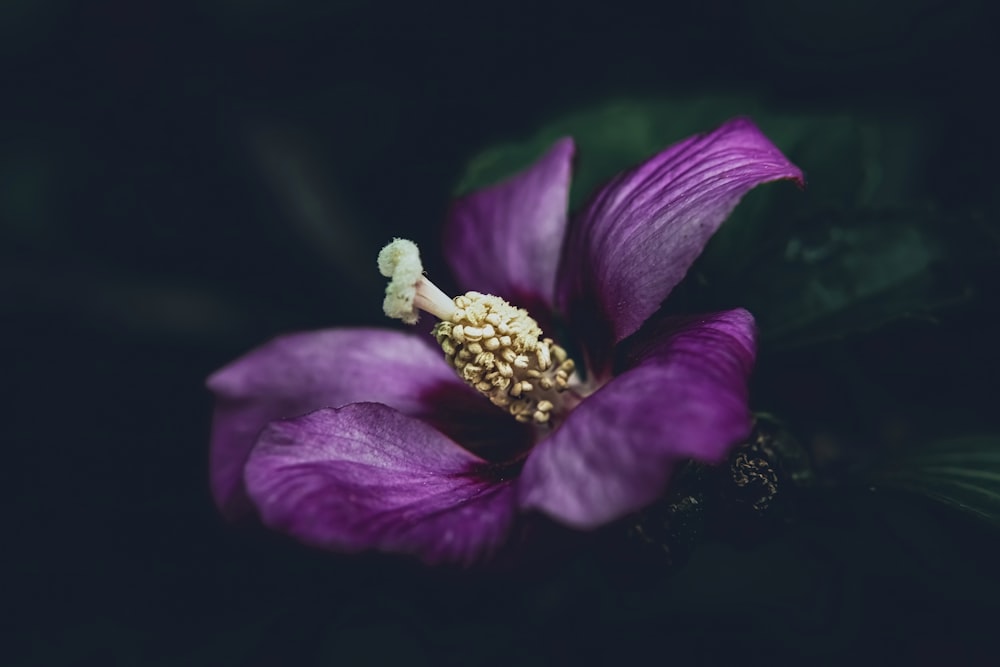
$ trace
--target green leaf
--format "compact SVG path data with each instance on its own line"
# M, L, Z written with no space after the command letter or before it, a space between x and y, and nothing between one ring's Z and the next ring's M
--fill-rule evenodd
M1000 436L994 435L947 440L925 446L890 463L876 480L881 484L920 494L953 508L1000 526Z
M915 189L925 128L906 118L893 117L892 121L871 117L825 113L790 114L773 111L754 96L702 96L664 99L621 99L584 109L544 122L532 136L489 147L469 162L455 192L460 195L496 182L529 165L559 137L572 136L579 148L570 207L575 208L603 182L670 145L696 133L709 131L724 121L737 116L749 116L780 149L805 170L810 182L810 199L796 198L801 203L808 201L813 205L863 205L895 203Z
M684 99L620 100L553 119L528 139L493 147L471 161L458 189L460 194L495 182L530 164L560 136L573 135L579 148L570 205L576 209L602 182L672 143L738 115L749 115L773 142L807 173L808 186L804 193L787 184L768 184L751 192L714 237L689 277L668 303L672 310L693 311L744 306L756 315L764 342L774 345L797 345L872 329L899 317L924 316L968 299L973 293L961 269L967 258L950 247L951 239L964 233L963 221L950 220L924 206L911 204L922 197L925 148L934 128L894 113L891 118L860 114L774 112L752 96L718 96Z
M764 342L787 345L804 344L872 329L900 317L921 317L970 299L975 293L965 268L972 256L952 240L962 221L948 220L929 208L911 208L817 213L779 230L777 224L771 237L748 242L740 259L723 257L710 249L694 268L698 305L714 307L744 306L754 313Z

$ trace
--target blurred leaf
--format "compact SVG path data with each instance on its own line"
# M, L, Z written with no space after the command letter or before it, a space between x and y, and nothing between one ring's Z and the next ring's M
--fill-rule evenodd
M470 161L456 191L459 195L498 181L531 163L559 137L572 135L578 147L578 160L574 174L571 206L576 209L596 187L621 171L692 134L709 131L729 118L743 115L751 117L772 141L805 170L810 182L808 203L801 195L794 198L799 205L862 205L898 203L914 188L926 129L906 118L881 119L867 116L820 113L791 114L774 112L752 96L701 96L692 98L619 100L553 119L530 138L490 147Z
M994 435L941 441L916 450L891 463L878 479L880 483L923 495L948 506L1000 526L1000 436Z
M974 256L952 238L967 221L946 220L938 213L928 208L878 209L818 213L767 239L759 239L739 258L727 258L708 252L694 269L700 306L720 307L743 306L755 313L763 340L773 344L796 345L873 329L898 318L928 316L942 308L966 301L974 295L972 282L964 268Z
M932 128L905 116L823 113L778 113L747 95L664 100L622 100L555 119L529 139L493 147L472 160L458 188L459 195L498 181L529 164L560 136L572 135L579 147L570 205L575 209L608 178L688 135L708 130L736 115L749 115L773 142L806 172L808 184L805 194L786 184L766 185L750 193L712 240L686 282L671 296L670 308L689 311L745 306L757 316L763 339L771 344L796 345L868 330L902 317L927 315L970 298L974 291L964 269L969 259L957 245L976 246L965 238L975 236L972 220L955 220L925 205L926 187L919 178L928 160Z
M250 127L248 141L258 168L287 211L284 220L304 240L304 246L318 253L328 262L339 269L343 279L351 283L353 289L367 289L375 295L382 291L382 282L372 275L369 258L377 252L383 239L370 239L368 233L370 226L360 222L335 184L336 180L329 169L310 147L316 141L303 133L272 126L259 125Z

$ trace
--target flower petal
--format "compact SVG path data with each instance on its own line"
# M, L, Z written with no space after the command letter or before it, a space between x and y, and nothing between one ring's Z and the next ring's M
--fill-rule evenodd
M558 306L569 315L575 330L584 332L589 353L598 355L597 370L608 361L605 351L631 334L657 310L743 195L759 184L780 179L793 179L802 184L802 173L747 119L734 119L708 134L698 135L674 145L630 171L621 174L599 191L571 226L559 273Z
M465 450L428 425L378 403L354 403L338 409L324 409L290 420L271 422L261 434L246 465L246 486L266 525L289 534L306 543L336 551L353 552L371 549L417 555L429 563L453 562L467 564L493 552L505 539L515 513L511 483L498 478L489 464Z
M572 139L565 138L556 142L545 155L525 170L498 184L472 193L456 201L450 211L445 230L444 244L446 256L462 288L497 295L532 313L546 314L552 310L556 271L565 233L572 161L574 146Z
M425 420L468 446L488 446L493 440L516 440L524 430L511 425L512 421L464 384L444 361L442 352L417 336L379 329L335 329L280 336L210 376L207 384L217 397L212 431L210 461L212 489L216 504L231 519L252 510L243 488L243 466L259 432L271 420L296 416L324 407L338 407L352 402L369 401L384 403L405 414Z
M649 504L663 492L677 462L691 458L709 462L719 462L731 447L750 433L751 419L747 403L747 382L755 355L755 332L752 316L742 309L675 321L661 329L662 336L637 355L638 364L583 401L554 433L538 445L527 460L519 484L519 505L537 509L568 525L586 530L616 519Z

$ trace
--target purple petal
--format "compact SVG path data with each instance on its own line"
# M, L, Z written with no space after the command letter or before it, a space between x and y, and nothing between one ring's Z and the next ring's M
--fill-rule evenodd
M413 417L422 418L468 446L487 445L493 440L516 440L524 431L512 425L508 418L463 383L443 360L443 353L418 336L377 329L335 329L282 336L253 351L214 374L207 382L217 399L212 431L210 461L212 491L217 504L224 514L233 519L251 509L243 487L243 466L259 432L271 420L301 415L323 407L337 407L354 402L367 401L383 403Z
M570 138L565 138L558 141L532 166L501 183L472 193L454 202L445 229L445 250L446 256L462 288L501 296L517 306L528 309L536 317L552 311L556 272L565 232L574 143Z
M588 352L600 355L633 332L658 309L744 194L759 184L780 179L793 179L802 184L802 173L747 119L734 119L708 134L698 135L674 145L630 171L621 174L598 192L571 227L559 274L558 305L569 315L576 330L586 332ZM606 356L594 360L598 367L607 362Z
M486 463L426 424L378 403L356 403L337 409L323 409L295 419L272 422L262 432L246 465L246 486L266 525L287 533L308 544L344 553L371 549L417 555L429 563L450 562L468 564L495 551L507 535L514 513L512 487Z
M747 382L755 356L755 331L752 316L743 309L676 321L660 329L662 336L637 353L638 364L583 401L548 439L539 444L527 460L519 484L519 505L538 509L559 521L577 528L590 529L642 508L661 495L677 463L687 459L720 462L731 447L750 434L751 419L747 403Z

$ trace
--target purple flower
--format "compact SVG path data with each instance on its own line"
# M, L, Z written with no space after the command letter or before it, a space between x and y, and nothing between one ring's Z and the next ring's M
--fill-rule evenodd
M428 562L469 562L493 553L505 542L519 514L535 510L576 529L591 529L642 508L662 494L677 464L687 459L718 463L751 429L746 385L755 357L755 330L752 315L741 309L683 318L654 315L743 195L758 184L785 178L802 183L802 175L749 120L734 119L712 132L682 141L606 184L571 221L566 213L574 142L563 138L525 172L455 202L445 230L445 252L460 285L475 291L451 301L423 276L414 248L395 242L380 257L380 269L394 279L387 293L387 311L410 320L417 307L441 318L432 336L377 329L344 328L282 336L216 372L207 382L217 399L211 450L212 489L218 506L229 518L256 512L265 524L307 543L337 551L376 550L411 553ZM574 361L550 336L557 321L563 323L561 342L578 355Z

